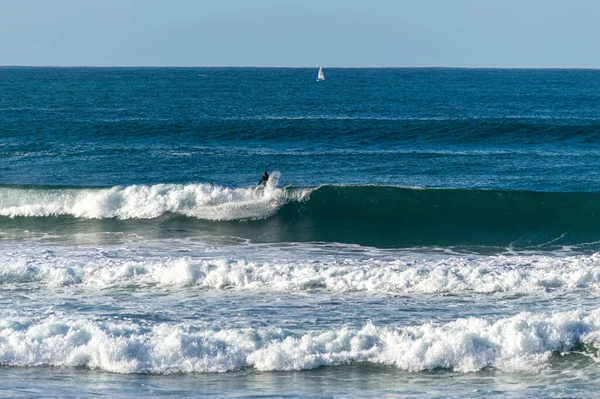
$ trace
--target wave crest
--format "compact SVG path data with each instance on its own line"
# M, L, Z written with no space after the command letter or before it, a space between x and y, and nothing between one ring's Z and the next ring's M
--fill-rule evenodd
M542 314L523 313L494 321L478 318L459 319L450 323L399 327L379 327L370 323L361 329L343 328L325 331L309 331L297 333L276 328L237 328L218 330L181 324L163 324L147 327L128 322L73 320L53 316L41 322L19 318L6 318L0 322L0 364L11 366L34 366L85 367L120 373L160 373L223 372L250 367L263 371L303 370L326 366L368 362L394 366L410 372L438 369L446 369L458 372L476 372L489 367L507 371L533 371L545 366L553 354L572 351L579 343L584 353L592 355L599 345L600 333L600 310L591 313L569 312Z
M209 184L161 185L114 187L103 189L0 187L0 217L37 217L66 215L81 219L126 221L97 225L101 230L112 226L112 231L121 231L130 225L143 235L147 230L159 237L163 233L177 229L199 234L246 238L261 242L309 242L313 241L351 243L367 246L400 248L426 246L490 246L498 248L551 248L591 243L597 248L600 242L600 193L585 193L403 188L391 186L322 186L314 188L281 189L270 186L265 189L243 188L228 188ZM174 223L126 222L130 220L153 220L167 214L180 215L170 220ZM15 220L10 226L30 228L25 220ZM82 226L93 226L93 222L77 221ZM52 221L46 221L43 225L51 227ZM226 223L241 220L249 223Z
M215 221L222 221L266 218L272 215L289 200L302 198L308 193L304 190L291 192L268 185L265 189L245 188L228 188L210 184L189 184L185 185L160 184L150 186L138 185L100 189L78 189L74 188L60 189L15 188L5 187L0 189L0 216L11 217L41 217L66 215L87 219L153 219L169 213L178 214L194 218Z

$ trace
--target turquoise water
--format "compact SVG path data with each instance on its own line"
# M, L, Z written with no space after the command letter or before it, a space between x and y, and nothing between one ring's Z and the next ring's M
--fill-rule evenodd
M445 397L449 396L592 397L597 390L600 319L597 297L600 287L599 182L600 72L588 70L351 69L325 69L327 81L316 83L316 69L205 68L0 68L0 361L5 397L69 396L73 394L130 397L153 396L288 397ZM256 185L264 169L272 173L271 185L257 189Z

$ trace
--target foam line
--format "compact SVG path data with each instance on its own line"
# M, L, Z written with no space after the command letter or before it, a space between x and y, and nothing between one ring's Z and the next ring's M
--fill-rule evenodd
M255 261L245 258L174 256L167 252L145 253L141 258L135 249L116 249L98 250L63 247L17 245L0 249L0 285L13 284L35 284L49 287L74 285L105 286L124 284L142 286L183 287L193 286L208 289L221 289L295 291L320 289L336 292L350 292L359 291L389 293L452 293L475 292L481 293L512 292L534 293L547 291L600 290L600 254L567 256L525 255L467 257L463 256L438 256L432 257L400 256L395 259L325 258L317 261L300 258Z
M600 309L590 313L570 312L543 314L524 313L494 321L478 318L459 319L445 324L427 324L405 327L379 327L370 323L360 329L342 328L330 330L295 333L277 328L213 329L183 324L161 324L150 327L124 322L72 319L56 316L41 320L21 318L4 318L0 323L0 364L7 366L36 366L85 367L119 373L187 373L226 372L250 367L262 371L303 370L326 366L369 362L392 366L411 372L442 368L462 373L476 372L489 367L512 372L531 372L544 367L555 353L572 351L577 345L579 351L593 353L600 344Z

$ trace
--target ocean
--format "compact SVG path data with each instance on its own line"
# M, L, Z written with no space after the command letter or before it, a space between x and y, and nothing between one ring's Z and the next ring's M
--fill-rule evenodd
M317 68L47 68L1 67L0 76L0 397L144 397L297 398L596 397L600 382L600 70L400 69L358 69L324 68L326 81L316 82ZM272 176L267 187L256 186L265 169Z

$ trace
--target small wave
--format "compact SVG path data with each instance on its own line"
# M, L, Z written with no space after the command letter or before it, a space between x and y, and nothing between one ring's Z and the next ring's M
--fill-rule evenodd
M36 284L50 287L78 285L101 287L120 285L144 287L200 287L206 289L266 290L288 292L319 289L335 292L371 292L401 294L464 293L496 293L500 292L539 293L553 291L557 294L581 290L600 292L600 255L575 255L562 257L538 255L484 256L396 256L392 259L370 259L324 256L317 261L291 260L254 261L246 258L200 258L189 256L174 257L164 253L147 254L141 259L135 249L76 250L50 246L35 247L23 246L9 246L0 252L0 285L23 284Z
M160 324L152 326L141 326L132 322L119 322L68 318L55 316L40 320L15 317L7 317L0 321L0 364L7 366L37 366L84 367L119 373L197 373L224 372L248 368L264 371L304 370L353 363L374 363L392 366L411 372L439 369L445 369L463 373L476 372L490 367L509 372L534 371L547 365L553 354L572 351L576 348L584 353L594 353L600 346L600 309L590 313L572 312L541 314L524 313L494 321L481 318L466 318L443 324L430 323L403 327L379 326L369 323L361 329L343 328L322 331L316 330L297 333L276 328L247 328L215 329L187 324Z
M527 114L501 115L481 115L449 116L432 115L430 116L392 116L378 115L374 116L336 115L325 115L259 115L219 118L223 120L323 120L382 121L461 121L465 122L482 120L486 121L519 120L540 120L563 121L600 121L600 117L593 116L587 117L568 115Z

